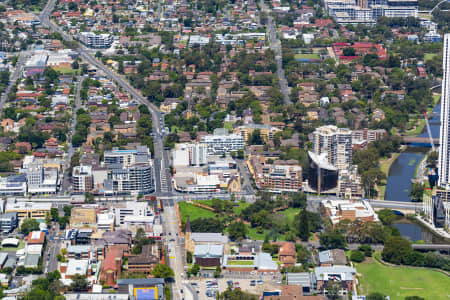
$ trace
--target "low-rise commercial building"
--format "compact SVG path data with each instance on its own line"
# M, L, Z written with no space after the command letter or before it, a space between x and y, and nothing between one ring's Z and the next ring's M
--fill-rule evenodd
M352 221L359 220L364 222L367 221L379 221L378 217L369 202L365 200L354 201L346 200L325 200L321 202L321 206L324 208L325 214L329 217L332 224L334 225L338 223L343 220L348 220Z
M229 134L226 128L217 128L212 135L201 136L201 142L206 144L208 154L218 154L220 155L224 153L229 153L232 151L236 152L241 149L244 149L244 137L240 134Z
M5 207L5 213L12 212L16 212L20 221L25 218L40 219L45 219L47 213L50 213L52 205L51 203L24 202L16 202L8 201Z
M4 233L8 233L13 231L18 225L18 213L16 212L9 212L0 215L0 231Z

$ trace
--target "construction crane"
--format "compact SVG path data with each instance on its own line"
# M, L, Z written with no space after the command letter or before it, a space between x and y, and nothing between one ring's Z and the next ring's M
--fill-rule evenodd
M435 150L435 149L432 135L430 126L428 121L427 112L425 111L423 112L426 124L428 135L432 149L433 153Z

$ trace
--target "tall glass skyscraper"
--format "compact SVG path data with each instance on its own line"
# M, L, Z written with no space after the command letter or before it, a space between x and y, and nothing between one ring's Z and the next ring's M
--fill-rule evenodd
M444 39L443 60L443 78L442 82L441 105L441 114L440 121L441 119L440 134L439 167L439 176L438 185L443 188L450 189L450 33L445 35Z

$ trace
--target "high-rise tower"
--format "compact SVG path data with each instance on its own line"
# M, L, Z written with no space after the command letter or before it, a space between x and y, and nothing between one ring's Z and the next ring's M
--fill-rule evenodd
M443 59L443 77L442 82L441 105L441 115L440 119L441 123L440 128L440 143L438 173L439 171L439 176L438 185L446 189L450 189L450 34L445 34L444 38Z

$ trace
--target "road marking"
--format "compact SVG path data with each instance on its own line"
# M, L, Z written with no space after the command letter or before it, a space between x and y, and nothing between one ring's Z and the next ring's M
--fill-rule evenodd
M175 257L174 256L170 256L169 259L175 259Z

